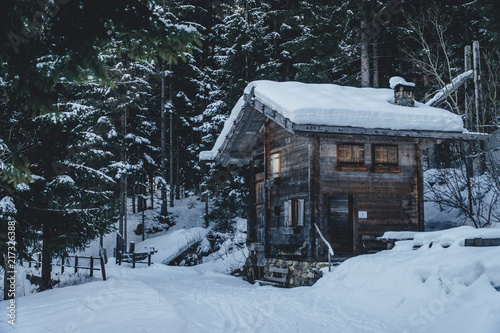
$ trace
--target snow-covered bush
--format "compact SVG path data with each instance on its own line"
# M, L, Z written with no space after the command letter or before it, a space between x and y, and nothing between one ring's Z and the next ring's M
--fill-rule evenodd
M441 209L450 212L454 210L462 217L464 223L470 223L477 228L480 228L488 226L495 222L500 222L500 187L498 187L498 180L494 174L487 172L481 175L469 176L465 169L433 169L426 171L424 176L425 200L437 203Z

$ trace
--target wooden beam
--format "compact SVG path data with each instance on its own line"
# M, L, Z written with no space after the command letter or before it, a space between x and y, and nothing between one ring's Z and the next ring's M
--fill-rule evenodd
M475 98L476 123L476 131L481 133L481 129L482 107L482 89L481 78L482 76L481 71L480 56L479 45L479 41L473 41L473 58L474 76Z
M352 127L329 126L323 125L300 125L294 124L294 132L313 132L317 133L340 134L359 135L382 136L404 137L411 138L431 139L454 140L463 140L467 141L478 140L486 140L487 136L478 134L454 132L441 132L433 131L411 130L400 130L378 129L371 129Z
M291 133L293 134L294 132L293 125L294 123L277 111L272 109L265 105L257 99L253 99L252 101L254 109L257 111L261 113L281 126L286 129Z
M470 70L459 75L453 79L451 83L448 84L436 93L430 100L425 103L427 105L434 106L438 105L469 80L473 78L474 74L474 71Z
M464 111L465 117L464 121L466 129L471 130L472 128L472 108L471 95L468 82L464 82L464 98L465 96L464 105ZM465 72L472 70L472 66L471 53L472 53L470 45L466 45L464 49L464 68Z

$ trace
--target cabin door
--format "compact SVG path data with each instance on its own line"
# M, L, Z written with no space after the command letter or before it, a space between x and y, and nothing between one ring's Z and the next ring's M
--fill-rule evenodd
M328 240L332 247L335 253L344 254L353 253L353 220L352 215L353 199L352 195L346 194L333 194L328 197L327 204L327 216L328 218L327 233Z

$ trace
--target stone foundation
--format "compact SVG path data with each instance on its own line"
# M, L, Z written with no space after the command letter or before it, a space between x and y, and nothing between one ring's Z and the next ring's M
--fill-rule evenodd
M264 269L264 275L269 271L269 267L289 268L288 281L287 286L290 287L307 286L311 286L323 276L322 272L319 270L326 265L322 263L301 261L278 259L266 258Z

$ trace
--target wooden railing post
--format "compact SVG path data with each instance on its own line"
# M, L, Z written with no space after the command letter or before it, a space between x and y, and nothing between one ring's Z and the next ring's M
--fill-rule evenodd
M61 274L65 273L64 272L64 269L65 255L63 254L61 258Z
M151 264L151 252L149 252L148 255L148 266L152 265Z
M90 277L93 277L94 261L94 259L91 255L90 257Z
M135 268L136 255L134 251L132 254L133 269L134 268Z
M75 255L75 268L74 272L77 273L78 269L78 257L79 256Z

